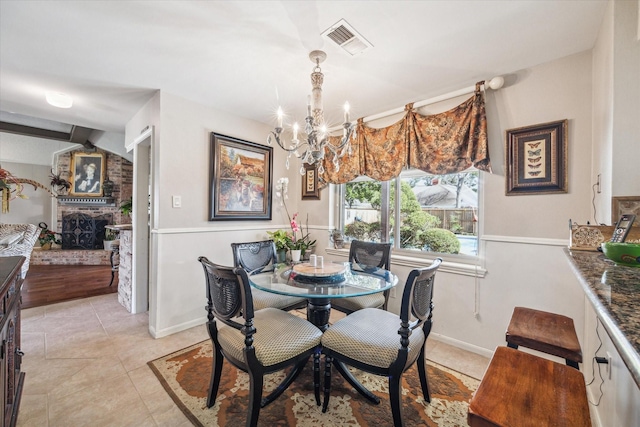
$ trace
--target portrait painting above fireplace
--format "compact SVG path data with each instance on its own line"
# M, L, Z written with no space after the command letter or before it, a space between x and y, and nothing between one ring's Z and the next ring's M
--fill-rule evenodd
M71 165L71 185L70 194L77 196L90 196L101 197L103 194L103 185L105 173L105 156L101 153L94 153L76 152L72 154Z

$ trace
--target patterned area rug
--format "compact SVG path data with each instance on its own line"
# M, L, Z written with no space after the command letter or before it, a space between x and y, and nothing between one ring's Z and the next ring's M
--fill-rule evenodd
M225 361L223 365L222 379L216 403L212 408L205 408L212 364L212 344L207 340L148 363L168 393L195 426L244 426L246 421L249 384L248 376ZM389 426L393 424L387 391L388 383L386 378L368 374L354 370L355 376L369 389L381 398L380 405L373 405L361 396L334 370L332 374L331 398L328 410L324 415L315 403L312 381L312 365L311 360L296 380L278 399L260 411L258 426L307 426L311 427L332 426ZM403 413L407 426L466 426L468 402L480 381L428 361L428 374L432 401L429 405L422 399L417 369L415 365L403 375ZM284 377L285 373L279 371L265 378L264 396L274 389Z

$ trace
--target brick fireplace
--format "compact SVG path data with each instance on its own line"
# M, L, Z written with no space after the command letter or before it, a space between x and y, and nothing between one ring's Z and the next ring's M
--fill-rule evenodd
M97 152L104 154L106 159L106 175L114 184L112 198L66 197L62 194L57 201L57 225L48 227L62 234L62 247L46 250L35 249L32 255L31 264L36 265L110 265L109 256L111 252L103 250L104 229L105 225L124 224L131 224L131 218L121 213L120 208L121 203L132 197L133 169L133 164L120 156L97 149ZM71 162L73 151L62 154L58 157L57 172L64 178L71 176Z

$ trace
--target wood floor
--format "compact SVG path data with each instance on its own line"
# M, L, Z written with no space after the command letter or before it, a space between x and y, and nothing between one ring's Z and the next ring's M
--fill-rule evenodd
M117 292L118 286L118 280L117 271L113 284L109 286L111 279L111 266L59 265L31 265L22 288L22 308L31 308L66 301Z

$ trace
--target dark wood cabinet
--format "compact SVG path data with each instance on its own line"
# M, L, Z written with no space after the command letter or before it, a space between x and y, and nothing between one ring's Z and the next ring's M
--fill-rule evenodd
M21 268L25 258L21 256L0 257L0 278L2 285L0 292L0 362L1 399L4 410L1 423L2 427L15 425L16 423L25 374L21 372L20 367L23 353L20 349L20 295L22 283Z

